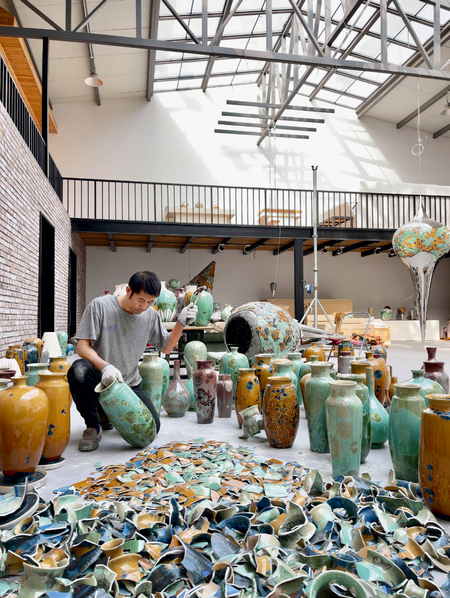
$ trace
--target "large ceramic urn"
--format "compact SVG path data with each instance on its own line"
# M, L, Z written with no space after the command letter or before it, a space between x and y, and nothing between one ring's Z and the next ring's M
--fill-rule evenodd
M47 372L41 372L39 375L39 381L34 386L45 392L49 401L50 408L47 434L42 454L41 464L45 464L51 462L58 461L66 449L70 436L70 394L69 385L65 380L66 376L64 372L57 373Z
M50 407L47 395L40 388L26 386L26 376L15 376L13 380L13 386L0 392L0 465L6 480L12 482L18 481L34 473L41 457L48 430L48 423Z
M227 347L237 346L239 351L250 359L258 354L270 353L277 357L285 357L289 353L295 351L299 338L299 329L296 321L282 308L273 304L265 302L251 302L235 308L227 320L224 332L224 340Z

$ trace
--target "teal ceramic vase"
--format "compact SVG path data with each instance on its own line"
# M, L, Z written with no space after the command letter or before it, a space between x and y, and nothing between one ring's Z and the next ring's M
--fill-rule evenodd
M419 482L418 469L420 426L422 411L425 407L425 401L420 392L420 386L415 384L396 384L389 413L388 431L389 447L395 475L397 479L413 482Z
M212 296L209 292L204 290L197 295L192 295L190 299L190 303L194 303L195 301L198 308L198 310L195 322L195 326L207 326L210 322L211 317L213 312L214 301Z
M420 392L421 396L425 399L425 405L427 408L429 403L426 397L428 395L441 394L445 394L443 387L437 382L431 379L424 377L424 372L423 368L418 370L412 370L412 378L401 383L406 384L417 384L421 387Z
M39 381L39 375L40 373L48 371L49 364L40 363L30 364L29 363L27 371L27 377L26 386L34 386L35 383Z
M301 353L288 353L287 358L293 363L294 367L295 374L297 378L297 384L296 389L299 402L300 406L303 403L301 390L300 383L301 378L307 373L310 372L310 368L306 366L306 362Z
M75 348L73 344L69 343L67 343L66 352L65 356L70 356L74 354L75 350Z
M190 400L189 393L185 386L182 382L180 376L180 360L174 360L174 371L173 378L170 382L162 398L162 404L169 417L176 418L183 417L189 408Z
M142 362L139 368L139 373L142 378L141 387L147 394L150 398L159 416L160 413L163 391L163 371L162 366L159 361L158 353L154 352L155 353L144 353Z
M272 360L272 364L275 369L273 376L280 376L284 377L288 376L291 380L291 383L294 385L298 400L301 405L302 401L299 397L297 389L299 384L299 380L295 372L295 368L294 363L289 359L285 358L281 358ZM300 398L301 396L301 390L300 392Z
M305 387L305 396L304 396L308 422L308 430L310 442L310 449L314 452L325 453L329 452L329 447L326 423L326 416L325 403L330 393L330 385L333 381L330 375L332 364L328 362L319 362L311 363L311 376L306 380Z
M162 381L162 395L160 396L164 396L164 394L169 384L170 380L170 366L168 362L165 358L159 357L158 356L158 361L162 368L162 372L163 376Z
M355 392L361 401L363 408L362 436L361 455L361 463L363 463L370 451L372 442L372 427L370 406L368 389L364 382L366 375L362 374L351 373L349 374L338 374L338 380L348 380L356 382L357 384ZM366 370L367 366L363 368Z
M196 369L195 356L197 356L201 360L207 360L207 347L203 342L199 341L189 341L185 346L183 352L183 356L186 367L188 378L192 378L193 374Z
M194 390L193 377L191 377L185 385L190 397L190 404L188 410L190 411L194 411L196 410L195 403L195 395Z
M226 321L231 314L233 310L233 308L231 305L227 304L225 304L224 307L221 312L221 319L225 321Z
M382 448L388 438L388 413L385 408L377 399L374 392L374 372L372 367L366 367L366 385L368 389L370 408L370 413L372 429L372 441L371 448L376 449Z
M331 383L330 388L330 394L326 401L326 416L328 437L332 466L333 479L339 476L359 476L361 457L362 424L363 416L363 407L359 398L356 394L356 382L345 380L339 380Z
M246 356L238 352L238 347L230 347L231 352L224 355L223 356L220 363L220 373L223 374L227 373L231 375L231 379L233 383L233 400L235 403L236 397L236 390L237 384L240 374L240 368L249 368L249 362Z
M25 374L27 373L27 369L29 364L39 363L39 351L37 347L33 346L29 342L25 342L22 348L24 352L24 358Z
M125 383L119 383L116 379L111 385L105 388L101 383L96 386L95 390L99 395L99 401L103 409L114 427L124 440L134 447L141 448L145 447L152 443L155 438L157 433L156 424L149 410L129 386Z
M157 298L156 302L157 302L158 313L159 313L163 322L171 322L177 310L177 300L175 294L165 287L165 282L161 281L161 290L160 294Z
M61 351L61 356L66 356L67 350L68 339L68 335L67 332L63 331L58 331L56 332Z
M355 598L368 598L368 594L362 584L355 575L339 570L331 570L319 574L310 585L308 589L308 594L309 598L331 598L334 596L352 596ZM340 586L347 589L349 592L337 594L330 590L330 584L334 584L338 587Z

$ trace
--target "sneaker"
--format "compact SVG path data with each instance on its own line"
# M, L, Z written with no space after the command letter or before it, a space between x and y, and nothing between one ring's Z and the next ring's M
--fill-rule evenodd
M98 418L100 426L104 431L112 430L113 426L110 421L108 417L104 413L103 415L98 413Z
M84 452L92 451L97 449L102 435L102 431L101 429L97 432L96 428L88 428L84 431L83 436L78 445L78 450Z

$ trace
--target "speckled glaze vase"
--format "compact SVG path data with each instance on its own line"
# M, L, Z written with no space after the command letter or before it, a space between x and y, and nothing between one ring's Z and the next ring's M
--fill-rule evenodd
M162 404L169 417L176 418L183 417L189 408L190 400L189 393L185 386L182 382L180 376L180 360L174 360L174 371L173 378L171 379L162 399Z
M424 377L424 370L420 369L421 370L411 370L412 374L412 378L401 383L404 384L417 384L421 387L420 389L420 393L425 400L426 407L428 407L428 399L425 397L428 395L436 395L445 394L442 386L437 382L431 379Z
M367 364L363 364L361 369L365 372L363 373L351 373L346 375L338 374L338 379L356 382L356 386L355 391L362 404L363 410L362 434L361 453L362 464L364 462L371 449L372 437L372 433L371 412L369 398L369 392L367 387L364 383L366 376L366 372ZM360 362L352 362L352 368L354 363L362 363Z
M351 341L349 340L344 340L339 343L338 348L338 354L339 358L341 356L343 352L350 353L353 357L354 355L354 347Z
M430 394L428 396L429 406L422 411L420 432L419 453L419 481L424 501L430 510L436 514L449 518L450 515L450 395L442 394Z
M239 427L241 427L243 420L240 414L240 411L254 405L258 406L259 410L261 410L261 394L258 377L256 375L254 368L241 368L236 390L236 402L235 406Z
M361 402L355 391L357 382L346 380L339 380L330 383L330 394L326 401L326 416L328 436L332 466L333 479L339 476L359 476L361 457L362 423L363 410Z
M431 380L440 384L446 394L449 392L449 377L444 370L444 362L437 361L431 362L425 361L425 367L424 378Z
M275 369L271 361L274 355L271 354L260 354L255 356L254 361L254 366L256 374L259 380L260 388L262 395L265 389L268 382L269 377L274 374Z
M162 369L162 395L160 396L163 396L168 386L170 379L170 367L169 363L166 359L162 357L158 357L158 363L161 365Z
M372 367L366 367L366 385L368 389L370 408L370 413L372 432L372 440L371 449L377 449L382 448L388 438L388 414L385 408L377 399L374 393L374 376Z
M300 387L303 401L303 405L305 410L305 416L307 416L306 409L305 395L306 389L306 382L311 376L311 367L312 363L318 362L318 355L313 355L310 362L306 362L304 366L304 374L300 380Z
M304 357L306 362L311 360L310 359L311 355L317 355L319 361L326 361L325 355L322 346L318 346L317 342L312 342L312 346L304 350L303 357Z
M67 332L63 331L58 331L56 332L61 351L61 355L66 357L68 340L68 336Z
M264 397L263 406L262 405L264 428L270 445L275 448L290 448L294 443L298 430L300 418L300 410L296 391L296 387L289 376L272 376L269 380Z
M300 406L303 403L302 392L301 393L300 381L303 376L310 370L309 366L306 368L306 362L303 357L301 353L289 353L287 357L293 363L294 369L295 374L297 378L296 390Z
M380 357L376 360L372 351L367 351L365 360L373 369L373 373L375 380L375 395L382 405L383 403L385 394L391 383L389 372L385 359Z
M248 358L244 355L238 352L238 347L230 347L231 352L224 355L223 356L220 363L220 373L227 373L231 375L231 379L233 383L233 400L236 401L236 390L241 368L248 368L249 366Z
M378 345L373 348L373 352L375 359L382 358L386 361L387 361L387 351L385 347L380 345ZM391 373L391 369L389 369L390 374Z
M425 370L425 362L429 362L427 363L439 361L436 358L437 347L426 347L427 354L427 358L424 362L421 367L421 369Z
M217 382L216 373L212 367L212 360L199 360L197 363L197 369L194 374L194 389L196 400L197 423L202 424L208 424L213 423L215 411L216 397L216 386Z
M67 373L71 365L67 362L65 357L55 357L50 359L49 371L55 373L64 373L65 375L64 379L67 383Z
M350 371L350 364L354 359L353 354L349 351L344 350L340 352L338 359L338 373L344 374L348 374Z
M421 416L422 411L425 407L425 400L420 394L420 386L411 384L397 384L389 413L388 432L390 453L396 478L402 480L413 482L418 482L419 441Z
M5 356L8 359L15 359L20 367L21 374L24 375L25 371L25 357L24 352L20 345L16 344L17 345L10 345L6 351Z
M50 408L47 396L40 388L26 386L26 376L16 376L13 380L13 386L0 392L0 465L6 480L10 482L17 482L33 474L41 457L48 429L48 421Z
M171 322L177 311L177 300L174 293L170 290L165 287L166 283L161 280L161 291L156 301L159 315L160 315L163 322Z
M155 353L144 353L143 357L143 361L139 367L139 373L142 378L140 386L150 398L159 416L160 413L162 400L163 386L163 370L162 365L159 360L158 353L154 352Z
M42 372L39 376L39 380L34 386L45 392L49 401L49 415L47 433L40 463L45 464L57 461L61 457L65 450L69 441L70 435L70 392L68 383L65 380L65 373Z
M311 377L306 380L305 389L305 405L308 421L308 430L310 442L310 447L313 452L325 453L329 452L329 447L327 430L326 425L326 416L325 403L330 393L330 385L333 380L330 375L332 364L328 362L321 362L319 361L311 364Z
M220 418L230 418L232 413L233 399L233 385L230 374L219 374L217 384L217 394L218 416Z
M191 379L196 369L195 356L202 360L207 360L207 347L203 342L199 341L189 341L185 346L183 352L183 356L186 367L188 378Z
M100 383L95 388L95 392L99 393L99 401L106 414L117 431L123 439L131 445L138 448L142 448L147 446L153 442L157 434L156 424L150 411L129 386L125 383L119 383L116 379L110 386L105 387Z
M49 364L36 363L38 364L29 364L28 369L27 376L27 380L26 382L27 386L34 386L39 380L39 373L45 372L49 370Z
M213 296L208 291L203 290L199 294L195 296L191 296L190 303L194 303L198 296L197 304L198 310L195 322L195 326L207 326L210 322L211 317L213 312L213 307L214 303Z
M32 346L29 342L25 342L23 346L21 347L24 352L24 356L25 374L27 373L27 369L29 364L39 363L39 351L36 346Z

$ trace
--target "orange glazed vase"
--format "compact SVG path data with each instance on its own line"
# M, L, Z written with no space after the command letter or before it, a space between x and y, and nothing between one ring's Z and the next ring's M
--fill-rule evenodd
M309 362L310 360L311 355L315 355L318 356L318 360L321 361L326 361L325 355L322 346L318 346L316 342L312 342L312 346L306 349L303 353L303 357L305 358L306 362Z
M50 361L49 371L53 373L59 373L63 372L65 374L64 381L67 382L67 373L71 365L67 362L65 357L52 357Z
M64 379L66 375L64 372L57 373L47 372L43 372L39 374L40 380L34 386L45 392L48 398L50 406L49 420L46 438L42 453L42 458L40 464L44 465L50 462L58 461L61 457L68 444L70 435L70 398L69 385Z
M254 368L240 368L240 375L238 379L236 390L236 399L235 408L239 426L242 427L243 419L240 413L243 410L254 405L258 406L259 411L261 411L261 403L262 401L259 381Z
M381 357L375 357L372 351L368 352L365 352L366 358L366 365L374 368L374 381L375 383L374 392L379 402L383 404L385 400L386 391L389 391L391 382L388 367L385 360Z
M290 376L275 376L269 378L269 383L266 387L266 391L262 407L263 411L264 428L270 445L275 448L290 448L293 444L295 440L299 426L300 414L299 402L296 391L296 385L293 384Z
M0 392L0 463L6 482L18 483L33 474L39 462L45 442L48 427L49 415L49 400L43 391L35 387L30 387L26 385L27 376L17 376L12 379L13 386Z

